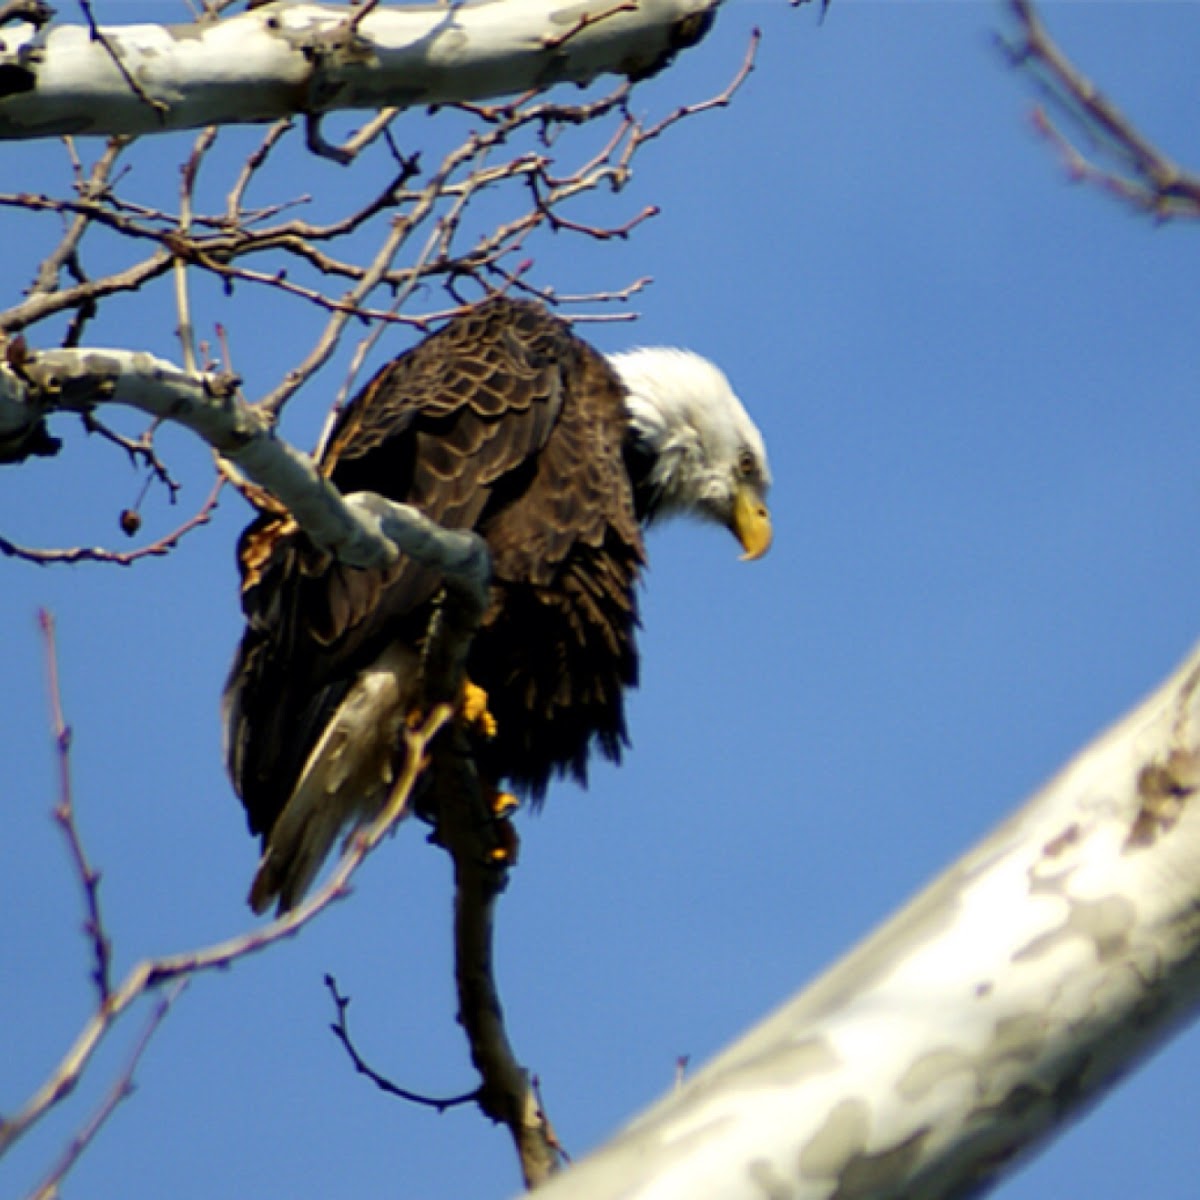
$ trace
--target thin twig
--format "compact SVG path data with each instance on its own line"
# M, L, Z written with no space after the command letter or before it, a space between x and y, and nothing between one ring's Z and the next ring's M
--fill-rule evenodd
M177 243L181 248L187 246L193 219L193 201L196 179L203 159L216 140L217 127L210 126L197 137L191 154L181 169L181 176ZM187 277L188 257L184 251L176 254L174 263L175 296L178 319L177 334L181 343L184 369L190 373L195 373L197 369L196 340L192 319Z
M298 906L254 930L203 949L155 959L146 959L136 965L85 1025L55 1071L15 1116L0 1123L0 1156L4 1153L74 1088L101 1042L124 1012L143 995L165 983L229 965L297 933L329 905L349 895L349 881L365 859L405 815L412 788L425 767L431 742L452 718L453 706L439 703L419 728L405 730L407 749L404 768L393 789L389 804L375 820L350 837L327 882Z
M505 288L532 296L551 306L584 304L594 301L593 295L561 294L551 286L540 287L529 283L520 273L507 271L499 265L492 265L489 270L502 280ZM572 313L563 317L571 324L613 322L621 322L633 319L637 314L633 312ZM605 299L612 302L627 302L653 282L652 277L643 276L622 288L607 293Z
M92 950L93 962L92 977L101 1007L107 1003L111 995L111 941L104 926L99 896L100 874L89 862L75 819L70 754L73 733L65 719L61 693L55 622L52 614L43 607L37 615L45 644L48 690L59 773L59 798L54 810L54 819L64 836L76 875L82 889L86 914L84 930Z
M358 36L359 28L362 22L379 4L379 0L363 0L347 20L347 28L350 36Z
M1117 164L1113 169L1092 161L1055 123L1044 109L1035 110L1033 128L1057 150L1071 179L1087 182L1157 219L1200 218L1200 175L1183 170L1138 130L1134 124L1068 58L1050 36L1030 0L1009 0L1009 8L1019 28L1016 39L1000 39L1001 46L1012 64L1031 70L1040 81L1051 103L1075 125L1101 158L1107 157Z
M0 332L15 333L55 315L97 304L106 297L125 292L134 292L171 269L174 257L168 252L157 252L146 259L122 271L96 279L82 282L73 287L62 289L54 293L34 296L0 315Z
M706 100L689 105L680 106L654 125L641 132L636 139L638 147L659 137L673 126L681 121L712 110L728 107L754 68L758 50L762 37L761 30L756 27L752 30L743 59L734 76L722 91Z
M349 138L340 148L348 161L352 161L378 138L386 133L390 125L403 110L396 107L389 107L380 110L375 116Z
M337 1014L336 1021L330 1025L331 1030L344 1047L356 1071L366 1077L385 1093L415 1104L433 1108L440 1113L452 1108L474 1102L478 1099L479 1088L454 1096L441 1098L424 1095L399 1086L370 1066L359 1052L350 1035L347 1017L350 999L339 991L336 980L331 974L325 974L324 982L332 997Z
M133 551L116 551L98 547L77 547L54 549L26 547L0 536L0 554L41 566L95 562L127 567L145 558L164 556L172 551L186 535L210 522L222 489L228 481L224 478L218 478L205 501L193 515L165 536Z
M99 26L92 11L91 0L78 0L88 26L90 37L101 45L109 56L130 91L143 103L149 106L158 114L166 114L169 105L149 96L129 71L112 41Z
M167 466L158 456L154 448L154 433L162 422L156 419L138 439L132 439L109 428L90 411L80 414L85 428L89 434L95 434L126 452L134 466L144 466L148 468L150 475L167 489L170 503L175 503L182 486L171 474Z
M638 8L638 0L618 0L612 7L602 12L593 14L585 12L570 29L560 35L544 38L542 42L543 48L550 51L557 51L570 40L591 27L624 12L636 12Z
M268 130L258 148L250 153L244 163L227 198L225 219L228 225L235 228L244 221L242 203L246 190L254 176L263 166L274 149L294 126L294 121L289 118L275 122Z
M29 1195L29 1200L57 1200L61 1183L92 1143L119 1105L133 1094L135 1073L152 1039L187 985L187 979L180 979L158 999L122 1070L87 1123L74 1135L58 1160L37 1188Z
M78 213L70 223L60 243L40 264L35 280L30 289L31 294L50 292L57 288L59 274L67 263L75 260L81 240L91 221L90 213ZM88 178L79 182L77 186L81 195L88 199L95 199L102 195L120 153L129 143L128 139L110 138L103 153L93 166Z

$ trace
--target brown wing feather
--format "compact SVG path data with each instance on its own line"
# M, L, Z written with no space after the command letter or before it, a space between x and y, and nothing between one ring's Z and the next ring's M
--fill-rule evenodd
M467 665L472 677L488 690L501 735L478 753L485 768L541 799L554 769L568 769L582 782L593 738L607 757L617 759L626 740L623 691L637 682L636 626L636 580L643 561L641 537L622 453L626 422L622 388L606 361L574 338L576 352L572 374L572 400L540 455L527 493L498 511L485 530L495 566L497 599L474 642Z
M621 387L606 361L538 305L495 299L460 317L380 371L347 408L329 440L321 465L343 493L369 489L416 506L447 527L478 528L492 549L495 583L491 608L472 650L469 671L489 691L501 732L487 751L487 768L541 794L553 770L569 768L581 775L592 738L614 758L625 736L621 689L636 679L634 586L643 551L621 455L625 424ZM239 545L247 628L226 692L229 766L254 831L268 836L290 796L309 754L358 675L393 642L419 643L438 582L437 574L403 559L387 571L347 569L316 549L288 517L263 516L248 528Z

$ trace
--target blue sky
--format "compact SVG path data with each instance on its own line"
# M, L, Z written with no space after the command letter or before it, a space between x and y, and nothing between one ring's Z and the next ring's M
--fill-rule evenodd
M529 245L539 278L567 293L653 275L636 324L592 327L597 345L685 343L719 360L765 431L774 464L776 547L762 563L741 565L728 538L681 524L655 534L644 602L644 684L630 704L635 748L621 768L597 767L588 793L562 785L539 817L522 818L523 858L502 905L498 966L514 1044L536 1073L563 1144L582 1155L670 1086L677 1055L701 1062L811 977L1004 816L1076 750L1159 681L1197 639L1198 371L1193 230L1158 226L1067 180L1028 122L1032 89L993 48L1004 14L998 3L837 0L822 26L811 9L729 0L708 41L638 93L637 105L658 113L718 91L740 62L752 25L765 32L756 70L732 107L685 124L646 151L626 192L580 210L619 221L651 202L663 211L628 241L593 247L559 236ZM232 497L175 555L132 568L0 566L7 709L0 729L6 833L1 843L0 1111L22 1103L75 1035L91 1004L77 890L50 815L56 787L35 608L57 614L81 827L97 866L120 972L145 955L188 949L249 926L243 899L256 854L221 768L216 701L238 631L232 547L247 511ZM401 1084L441 1094L472 1086L450 988L448 865L413 826L371 860L352 897L295 941L188 989L137 1074L138 1089L72 1176L68 1196L505 1197L518 1188L508 1139L469 1109L438 1116L385 1099L354 1076L326 1026L332 1014L320 977L336 974L364 1052ZM999 1189L1005 1200L1193 1198L1200 1161L1191 1111L1200 1043L1194 1031L1178 1038L1087 1119ZM1196 3L1044 4L1053 32L1155 140L1186 162L1200 127ZM117 542L116 516L141 486L123 460L64 421L61 458L0 473L0 533L29 544ZM198 320L226 322L250 397L271 388L309 318L252 295L231 306L198 288ZM116 1035L79 1093L4 1165L0 1194L23 1195L104 1091L136 1030ZM91 340L178 355L166 296L116 305ZM61 176L61 150L6 146L8 186L36 189ZM298 399L286 430L307 445L341 376L331 368ZM204 497L203 455L181 434L165 440L194 506ZM354 175L294 157L299 190L347 188ZM0 211L11 259L35 253L30 226ZM168 6L96 3L104 20L149 19ZM174 145L150 149L160 187L174 189ZM145 507L148 534L165 531L179 516L154 498ZM399 128L407 146L430 136L425 116L412 113Z

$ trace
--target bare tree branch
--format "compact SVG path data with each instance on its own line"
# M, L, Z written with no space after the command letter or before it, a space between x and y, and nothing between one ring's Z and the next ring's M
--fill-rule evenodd
M433 1108L439 1112L477 1101L480 1089L448 1097L431 1097L400 1086L377 1071L362 1056L352 1038L350 1033L347 1015L351 999L341 993L333 976L326 974L324 981L335 1006L336 1018L330 1027L334 1035L342 1045L357 1072L367 1078L386 1094L413 1104Z
M18 25L6 34L0 54L0 138L158 133L221 124L276 121L302 112L314 115L341 109L400 108L516 94L567 81L586 83L607 72L642 79L666 67L678 51L697 42L709 29L718 0L584 0L570 9L571 27L560 32L561 8L549 0L507 0L501 10L493 3L457 3L451 7L367 6L365 10L317 3L268 3L228 18L200 23L195 36L177 39L165 25L94 27Z
M483 794L466 730L461 720L433 744L422 804L434 823L433 841L443 846L452 859L455 879L454 938L458 1016L482 1083L473 1095L483 1113L509 1129L527 1186L536 1186L557 1169L560 1161L558 1142L527 1071L518 1063L508 1036L494 970L493 940L495 909L515 858L516 836L504 813L497 811L496 798ZM457 702L461 694L466 654L484 612L481 596L459 586L453 576L448 576L423 649L423 703Z
M435 839L446 848L453 862L455 883L454 934L458 1019L466 1034L472 1059L482 1079L476 1099L485 1115L506 1126L513 1140L527 1188L534 1188L545 1182L561 1165L558 1140L538 1098L529 1072L517 1060L508 1033L494 967L494 922L497 902L505 887L513 852L513 833L505 820L496 816L482 793L470 751L460 730L454 730L455 737L445 739L436 747L433 776L435 794L432 801L437 819Z
M152 1039L187 985L187 979L181 979L159 996L122 1070L113 1083L90 1119L71 1139L58 1160L35 1190L30 1195L29 1200L57 1200L62 1182L96 1138L119 1105L133 1094L135 1073Z
M563 209L588 191L625 186L637 150L680 118L726 102L753 65L753 41L738 74L721 94L697 105L681 107L653 125L628 110L629 83L577 105L530 96L492 108L469 105L461 109L482 124L425 174L416 154L401 154L391 142L386 120L373 121L347 143L364 144L382 131L396 168L384 187L324 222L300 219L291 212L307 197L248 207L247 190L285 139L291 123L278 121L234 172L221 211L203 211L195 198L198 173L212 143L212 132L202 134L183 168L175 212L120 194L115 167L128 139L114 139L89 169L68 140L75 183L73 194L0 193L0 204L61 217L65 233L40 264L28 298L0 316L0 330L26 330L61 314L75 312L65 340L73 350L86 323L106 299L143 288L171 271L186 358L196 341L187 275L195 271L210 273L230 288L236 283L265 288L324 310L330 317L317 339L257 407L267 424L331 356L355 317L371 322L372 328L359 342L329 418L334 417L383 327L401 323L423 330L462 308L461 281L472 278L483 290L517 288L551 303L621 301L636 292L646 281L591 296L567 297L531 279L532 258L517 259L538 228L600 240L623 237L655 211L651 206L607 225L572 219ZM51 454L59 447L44 422L48 412L73 406L56 395L41 405L14 410L11 384L0 381L0 460L17 461L31 454ZM211 509L207 501L191 521L135 550L79 546L56 549L24 546L12 538L0 538L0 552L41 564L100 561L125 565L171 548L181 534L204 523ZM525 210L508 221L474 230L467 220L476 200L506 184L525 197ZM147 247L146 258L92 279L83 264L88 238L114 239L127 248ZM611 136L577 165L562 167L562 130L615 117ZM101 381L101 391L79 405L89 428L141 455L173 492L170 473L146 441L108 432L91 407L112 384ZM417 287L438 278L454 301L450 308L408 312ZM371 223L387 225L364 263L333 252L343 238L360 246ZM269 259L267 270L251 269L238 261L251 254ZM141 524L134 506L121 517L127 535ZM398 261L414 235L422 239L415 257ZM385 307L371 302L381 288L391 293ZM342 277L351 289L337 293L328 286ZM627 319L628 314L597 314L590 319ZM306 269L289 272L288 262Z
M287 512L319 545L351 565L383 564L404 552L443 571L445 587L438 629L427 656L429 722L409 735L406 774L381 820L353 837L328 883L304 905L259 930L195 952L142 962L114 985L96 882L67 802L63 823L87 900L99 1004L56 1070L0 1132L0 1154L74 1089L109 1030L143 997L204 970L229 964L294 932L345 891L350 873L403 812L417 772L431 756L437 837L453 857L456 881L455 936L459 1012L482 1083L470 1097L511 1131L529 1185L545 1180L565 1158L529 1073L519 1066L504 1025L491 948L496 904L506 877L511 829L482 796L461 730L433 741L456 699L466 649L487 597L489 562L479 538L440 529L414 510L371 495L339 496L311 460L279 439L274 426L285 405L338 348L353 318L369 321L338 402L382 329L399 321L422 329L447 313L446 302L410 312L417 289L436 282L456 309L478 291L515 287L556 303L564 297L534 278L527 243L538 229L600 241L626 237L658 210L642 202L602 223L570 213L570 203L598 189L621 191L640 148L684 117L726 103L752 67L755 42L730 86L712 100L679 108L656 123L630 111L631 87L705 34L720 0L583 0L566 11L545 0L400 9L383 5L258 4L226 20L227 0L206 0L195 30L178 39L157 26L99 29L84 3L89 29L51 26L21 2L0 48L0 137L44 136L50 131L117 134L89 168L82 145L67 139L71 185L0 194L0 204L58 226L26 296L0 317L0 418L0 462L55 451L46 419L70 411L151 469L148 479L173 482L148 436L129 438L98 422L98 406L114 402L186 426L215 448L219 471L260 506ZM232 370L209 370L197 273L324 310L323 327L301 357L257 405L245 403ZM146 287L171 272L184 367L136 350L79 349L82 331L103 300ZM294 116L302 117L308 150L345 164L370 150L391 177L371 194L340 198L300 192L258 200L267 165L286 153ZM200 127L173 197L137 192L117 166L131 134ZM451 103L446 120L471 127L423 168L419 154L400 151L391 127L401 109ZM30 549L0 538L0 552L38 563L88 560L126 563L170 549L186 531L207 521L225 479L219 477L207 502L175 532L134 551ZM136 1062L166 1009L159 1007L130 1063L37 1192L49 1197L130 1088ZM215 182L217 123L273 121L257 147ZM625 77L607 93L570 104L541 95L556 80L588 81L605 71ZM387 106L338 146L325 139L320 118L334 109ZM57 317L70 319L63 349L32 348L16 333ZM612 126L573 163L565 161L563 131L607 119ZM349 1039L344 999L333 989L342 1041L357 1068L387 1090L401 1091L365 1064ZM502 220L479 220L477 200L501 190L512 200ZM571 300L627 300L645 281ZM130 530L138 524L137 504L121 518ZM519 99L489 106L477 102L511 94Z
M470 278L485 292L514 286L556 303L558 292L529 278L530 259L516 261L530 236L540 228L602 240L623 237L655 211L651 205L606 225L573 219L563 209L588 191L625 186L637 150L680 118L726 102L751 67L753 43L735 80L714 100L680 108L654 125L633 117L628 109L629 83L579 105L530 97L492 108L463 107L483 124L424 175L417 154L401 154L390 140L384 114L346 142L361 149L382 132L397 169L380 190L341 215L319 222L283 215L308 201L305 196L250 208L245 203L247 189L285 138L291 123L278 121L232 177L222 212L203 212L196 203L195 179L212 137L203 134L185 165L176 212L119 195L113 166L125 142L114 140L89 173L68 143L76 179L74 196L31 192L0 193L0 205L62 217L66 234L43 260L27 299L0 315L0 331L28 330L63 313L75 313L64 342L74 348L86 323L105 299L142 290L169 271L173 273L187 368L195 333L187 277L193 270L212 274L227 288L240 284L267 289L326 311L329 319L315 341L261 402L260 413L270 421L335 351L354 317L377 324L359 346L337 403L348 395L354 375L383 324L405 323L424 330L465 303L459 285ZM57 444L41 422L17 421L18 431L0 411L0 460L54 452ZM610 117L617 118L611 138L582 163L564 168L557 135L564 129ZM524 193L526 208L508 221L476 231L466 220L476 201L505 184ZM144 257L92 279L83 268L84 240L113 239L130 250L145 246ZM9 552L41 561L124 560L124 552L35 550L7 542ZM420 285L439 279L453 301L451 307L414 314L407 303ZM336 253L335 243L353 238L359 247L370 224L387 224L365 262ZM625 299L643 284L577 298L578 302ZM240 264L249 254L269 259L264 270ZM398 261L413 237L422 239L415 257ZM333 292L328 283L349 279L349 291ZM381 288L391 293L385 306L372 301ZM536 143L537 149L516 148L515 139ZM64 269L74 280L65 286L57 282Z
M476 534L442 529L415 509L363 493L344 499L317 470L312 460L275 436L265 418L236 396L236 379L212 373L191 374L145 353L113 350L58 350L32 354L27 350L0 366L0 448L7 440L18 444L49 410L87 411L100 402L123 403L190 428L258 485L268 490L320 545L352 565L379 565L392 562L401 551L456 578L482 598L490 570L486 548Z
M979 1196L1040 1141L1061 1130L1197 1011L1200 994L1200 646L1156 692L1076 757L1039 793L844 958L592 1156L545 1187L544 1200L620 1200L712 1195L734 1200L781 1196L804 1200L853 1195L877 1200Z
M404 768L395 785L390 802L377 819L351 836L328 881L298 907L251 931L203 949L144 961L137 964L88 1020L57 1068L17 1114L0 1123L0 1156L4 1153L74 1089L102 1041L124 1014L144 996L168 984L216 968L224 968L299 931L329 905L349 894L349 881L365 859L406 814L413 786L427 764L430 745L454 714L450 705L437 705L420 727L406 729L407 751Z
M167 534L135 550L117 551L99 547L74 547L62 549L51 549L26 547L0 536L0 554L41 566L87 562L104 563L127 567L145 558L161 557L170 553L187 534L208 524L217 506L220 494L228 481L225 477L219 476L208 496L193 515ZM126 525L129 509L122 513L122 525Z
M72 732L65 719L60 688L57 646L53 615L43 608L38 615L45 646L48 691L51 707L54 739L59 765L59 799L54 809L54 818L64 835L76 874L81 884L87 915L83 929L92 948L94 963L92 975L100 1007L107 1003L111 994L111 943L104 926L99 897L100 874L90 863L76 824L70 761Z
M1031 0L1009 0L1009 8L1017 24L1017 36L1000 42L1011 62L1034 73L1054 108L1076 129L1078 138L1086 142L1090 153L1085 153L1042 107L1034 112L1034 128L1055 147L1072 179L1087 182L1159 220L1200 218L1200 175L1183 170L1139 131L1133 123L1068 58L1049 35Z

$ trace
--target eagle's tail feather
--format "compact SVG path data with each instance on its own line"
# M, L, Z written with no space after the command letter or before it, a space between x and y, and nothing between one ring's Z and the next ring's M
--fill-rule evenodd
M264 851L248 897L254 912L263 913L274 901L280 914L299 904L343 830L356 828L374 818L383 809L402 764L404 741L401 730L415 698L411 693L420 668L414 652L393 645L356 679L332 715L304 765L289 800L264 841Z

